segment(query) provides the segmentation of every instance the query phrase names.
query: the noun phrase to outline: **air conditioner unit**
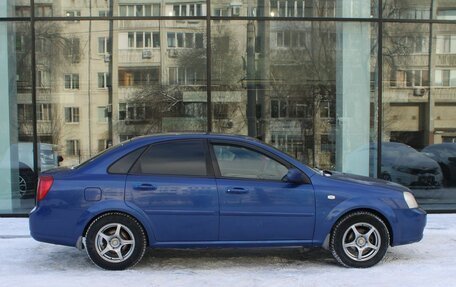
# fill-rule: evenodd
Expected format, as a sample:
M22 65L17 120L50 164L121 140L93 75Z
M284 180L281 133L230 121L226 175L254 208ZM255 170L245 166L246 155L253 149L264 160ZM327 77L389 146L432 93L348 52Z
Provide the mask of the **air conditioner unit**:
M111 61L111 55L109 54L105 54L104 57L104 62L107 63Z
M143 50L142 53L142 58L145 59L151 59L152 57L152 51L148 50Z
M426 91L426 89L422 88L415 88L413 91L413 95L418 97L423 96L425 95Z
M178 51L175 49L169 49L168 52L170 58L174 58L178 57Z

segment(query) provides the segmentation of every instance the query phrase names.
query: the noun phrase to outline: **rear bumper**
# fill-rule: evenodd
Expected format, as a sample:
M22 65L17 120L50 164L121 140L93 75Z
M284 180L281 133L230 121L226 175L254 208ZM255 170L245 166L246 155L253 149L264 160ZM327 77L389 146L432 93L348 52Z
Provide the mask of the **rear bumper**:
M397 219L396 227L393 234L393 239L392 246L402 245L420 241L423 237L424 228L425 228L427 220L427 214L423 209L419 208L415 208L413 209L402 209L396 211Z
M29 215L29 223L30 235L36 240L42 242L61 245L72 246L76 245L77 238L69 234L68 229L63 228L55 224L56 220L50 215L50 211L45 208L40 208L34 207Z

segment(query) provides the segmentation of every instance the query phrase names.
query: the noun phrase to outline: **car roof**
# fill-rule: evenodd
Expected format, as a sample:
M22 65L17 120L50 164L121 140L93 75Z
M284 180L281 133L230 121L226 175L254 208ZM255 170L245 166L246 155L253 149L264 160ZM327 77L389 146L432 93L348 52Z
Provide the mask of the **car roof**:
M166 140L187 139L211 139L232 140L251 141L260 142L259 140L249 136L232 134L208 133L194 133L188 132L190 133L165 133L139 136L132 139L132 141L153 141L151 142L158 141Z

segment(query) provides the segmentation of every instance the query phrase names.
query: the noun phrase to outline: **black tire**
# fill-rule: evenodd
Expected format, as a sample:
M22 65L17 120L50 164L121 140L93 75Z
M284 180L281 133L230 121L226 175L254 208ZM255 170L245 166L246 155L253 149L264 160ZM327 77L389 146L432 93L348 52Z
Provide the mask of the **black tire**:
M387 173L383 173L381 176L382 179L388 181L392 181L391 175L390 175Z
M18 182L19 180L19 187L18 194L21 199L35 196L37 181L34 172L29 168L20 168Z
M112 212L100 216L93 221L88 228L85 236L86 250L89 257L94 264L106 270L123 270L132 267L138 263L144 255L147 245L147 238L144 230L140 223L132 217L122 213ZM124 242L134 242L130 243L124 245ZM109 250L103 254L103 250ZM108 237L111 243L108 242Z
M374 214L366 211L358 211L345 216L338 221L333 228L330 239L330 250L335 259L342 265L346 267L363 268L367 268L377 264L383 259L389 246L390 240L390 235L387 227L383 220ZM358 232L358 236L356 236L354 229Z

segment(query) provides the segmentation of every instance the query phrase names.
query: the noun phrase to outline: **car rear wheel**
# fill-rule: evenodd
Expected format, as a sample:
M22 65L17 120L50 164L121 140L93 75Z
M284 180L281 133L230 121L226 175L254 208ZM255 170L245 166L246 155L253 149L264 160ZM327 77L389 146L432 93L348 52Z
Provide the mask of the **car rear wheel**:
M330 249L335 259L342 265L346 267L365 268L373 266L383 259L389 246L390 239L389 230L381 218L369 212L360 211L349 214L338 221L334 227L331 234Z
M123 270L131 267L137 264L142 258L145 252L147 243L146 235L143 228L136 219L128 215L120 213L109 213L100 216L91 223L86 233L86 250L88 255L94 264L104 269L111 270Z

